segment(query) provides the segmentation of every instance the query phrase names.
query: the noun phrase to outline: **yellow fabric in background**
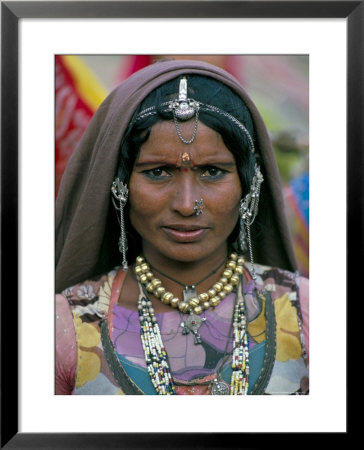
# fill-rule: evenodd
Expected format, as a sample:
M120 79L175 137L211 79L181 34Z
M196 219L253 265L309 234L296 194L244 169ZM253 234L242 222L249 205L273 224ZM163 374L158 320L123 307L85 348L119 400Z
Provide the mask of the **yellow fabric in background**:
M92 111L96 111L102 102L108 94L107 90L83 61L80 57L73 55L63 55L62 58L64 64L70 72L80 97L84 102Z

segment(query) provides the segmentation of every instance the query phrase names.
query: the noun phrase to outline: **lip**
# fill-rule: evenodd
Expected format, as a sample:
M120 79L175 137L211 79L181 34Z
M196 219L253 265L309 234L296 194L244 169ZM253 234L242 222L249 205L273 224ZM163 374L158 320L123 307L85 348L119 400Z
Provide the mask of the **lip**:
M208 228L199 226L189 225L170 225L162 227L165 232L174 240L178 242L183 242L187 243L196 241L200 239L207 232Z

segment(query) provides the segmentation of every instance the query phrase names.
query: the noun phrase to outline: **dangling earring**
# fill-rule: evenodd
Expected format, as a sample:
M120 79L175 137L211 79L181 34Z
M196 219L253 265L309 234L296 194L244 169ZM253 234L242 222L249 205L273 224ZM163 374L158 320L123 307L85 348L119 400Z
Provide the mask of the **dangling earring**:
M259 166L255 165L255 173L249 193L244 198L240 200L239 212L240 216L240 223L239 244L240 248L243 253L249 250L250 260L252 267L252 277L254 280L257 278L254 265L254 263L250 227L253 223L258 212L258 207L260 192L260 186L264 179L260 171Z
M116 210L120 212L120 227L121 231L119 241L119 250L123 257L122 264L123 271L127 271L128 267L126 256L127 248L128 250L125 228L124 219L124 215L123 210L126 204L128 196L128 190L127 185L122 183L119 178L115 178L112 185L111 190L113 196L112 200ZM119 205L115 202L114 198L119 201Z

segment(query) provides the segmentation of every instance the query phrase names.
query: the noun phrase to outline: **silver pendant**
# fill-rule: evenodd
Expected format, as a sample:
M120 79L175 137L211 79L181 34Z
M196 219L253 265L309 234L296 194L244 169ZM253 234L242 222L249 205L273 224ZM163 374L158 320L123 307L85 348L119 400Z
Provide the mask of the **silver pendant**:
M182 328L182 334L186 335L192 332L194 336L194 343L195 345L203 343L202 342L201 337L198 332L198 330L204 321L206 321L206 318L202 318L192 312L191 312L184 322L181 323Z
M188 303L189 299L194 298L192 297L197 297L197 294L196 289L194 285L188 286L190 285L186 285L183 291L183 301L187 303Z
M212 382L211 385L211 394L214 395L229 395L230 390L228 384L220 378L220 379L215 378Z

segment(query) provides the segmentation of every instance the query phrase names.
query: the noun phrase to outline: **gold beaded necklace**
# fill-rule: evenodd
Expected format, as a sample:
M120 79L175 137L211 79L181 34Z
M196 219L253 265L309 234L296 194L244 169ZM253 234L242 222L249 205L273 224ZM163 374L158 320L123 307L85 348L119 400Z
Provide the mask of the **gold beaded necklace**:
M184 300L182 301L172 293L166 290L162 285L162 281L154 276L149 265L143 256L137 256L134 271L137 278L145 287L148 293L150 293L161 300L165 304L177 308L183 313L192 312L199 315L205 310L211 307L216 307L225 296L231 293L239 281L239 277L243 274L244 258L233 252L229 258L218 282L214 283L212 287L207 291L195 296L188 298L184 297Z
M198 295L195 290L193 295L184 296L182 301L171 292L166 290L160 279L156 278L151 270L150 264L148 264L143 256L137 256L134 271L138 281L142 284L148 293L153 295L159 299L165 304L178 309L183 313L190 315L181 324L183 334L193 333L195 338L194 344L201 344L201 339L198 330L202 324L207 319L199 317L204 310L217 307L224 298L233 291L234 287L239 283L239 279L242 274L244 269L244 258L235 253L231 253L220 278L209 290ZM185 287L190 289L193 285Z

